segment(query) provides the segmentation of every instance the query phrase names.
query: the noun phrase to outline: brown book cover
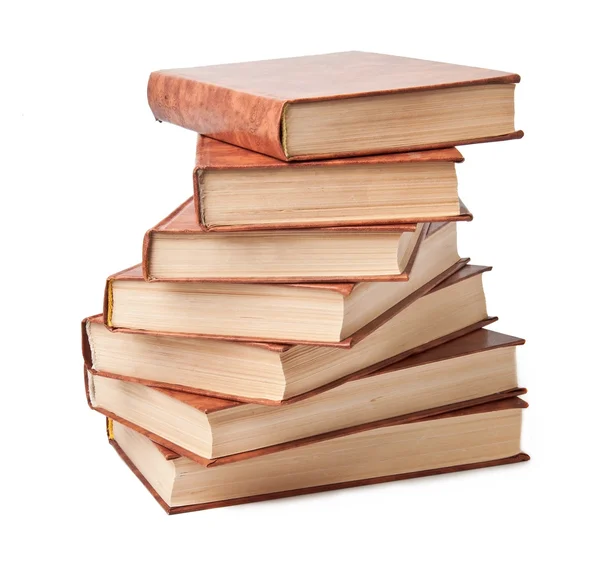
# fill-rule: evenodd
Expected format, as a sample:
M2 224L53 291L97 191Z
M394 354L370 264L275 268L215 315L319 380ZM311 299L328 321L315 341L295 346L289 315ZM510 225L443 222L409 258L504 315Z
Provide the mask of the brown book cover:
M222 141L284 160L302 160L340 157L358 153L323 154L290 156L286 149L286 111L292 103L336 100L386 94L405 93L465 86L518 83L521 79L517 74L464 66L388 55L353 51L341 53L181 69L154 71L149 78L147 94L150 107L157 120L170 122ZM403 148L402 151L420 150L522 137L521 130L494 137L471 139L456 139L449 143L440 143ZM397 152L397 149L362 152L367 153Z
M187 200L154 227L146 232L143 240L142 271L145 281L160 282L151 273L151 268L153 237L156 233L165 234L170 234L175 236L189 234L196 235L204 233L210 236L210 234L198 224L194 207L193 197ZM320 277L317 282L351 283L361 281L406 281L409 277L410 269L414 263L420 242L427 232L429 223L425 223L419 239L403 272L399 274L370 276L372 275L355 276L351 279L344 277ZM392 233L415 232L418 224L412 223L397 223L385 225L371 225L331 227L320 227L313 229L324 233L337 231L352 232L371 232ZM239 278L219 277L213 278L207 277L200 280L188 278L170 278L164 281L209 281L235 283L309 283L314 280L289 277L284 278L276 277L255 277ZM463 209L466 215L470 215L467 210Z
M460 471L526 461L530 459L527 454L522 453L506 458L463 465L459 465L416 472L382 476L359 480L286 491L200 504L175 507L170 507L159 495L123 451L115 440L112 429L112 420L107 418L107 433L109 441L128 466L168 514L182 513L200 510L274 499L365 485ZM431 413L418 418L390 421L388 426L442 418L471 415L509 409L527 408L528 404L517 397L512 397L450 411ZM157 450L166 461L173 461L181 457L178 453L155 443Z
M461 162L465 159L455 147L450 148L424 151L349 158L298 162L287 162L204 136L198 135L196 151L196 163L193 176L194 190L194 203L197 221L202 230L214 232L220 231L227 232L262 230L315 228L316 224L310 223L255 225L251 224L224 226L207 226L202 205L203 197L203 179L205 172L212 170L255 169L278 169L288 167L310 168L327 166L360 165L432 162ZM453 221L472 221L472 215L461 200L459 215L443 217L429 217L425 216L405 221L397 220L387 220L369 221L370 225L388 225ZM365 226L360 222L344 221L343 225L337 221L327 224L321 223L320 227Z
M349 348L368 334L423 295L427 293L466 266L468 259L462 259L449 268L416 290L407 297L368 323L353 334L338 342L294 340L287 340L270 339L270 343L303 344ZM252 337L190 333L173 333L165 331L152 331L141 329L114 326L112 322L112 285L115 280L127 280L140 281L144 279L142 273L142 266L138 265L108 277L104 294L103 320L106 327L111 331L145 334L175 335L180 337L199 338L245 342L260 342L265 340L257 337ZM308 289L326 289L348 295L354 290L358 283L334 283L310 284L290 284ZM470 275L476 275L484 270L469 269L465 271ZM178 280L172 283L188 283L184 280ZM413 265L411 260L409 267ZM156 283L161 283L158 279Z
M88 338L87 329L87 323L96 323L103 324L103 315L99 314L82 320L82 350L85 366L91 371L107 377L149 385L153 387L169 389L243 402L274 405L291 403L310 395L332 388L345 382L377 371L415 354L419 353L455 339L495 322L498 317L489 317L454 332L433 340L345 376L327 384L307 392L279 401L242 397L201 390L172 383L164 383L131 376L127 376L94 370L91 349ZM373 322L368 324L354 334L351 341L345 345L348 349L372 333L380 326L402 311L419 297L427 292L420 293L422 288L399 303ZM490 267L466 265L442 281L432 280L427 288L429 292L437 291L471 277L479 275L491 269ZM270 342L239 342L243 345L262 347L276 354L282 354L298 344L290 344ZM135 331L128 329L121 329L122 332L143 333L172 336L168 333L144 331ZM198 335L182 335L182 338L194 338ZM232 340L229 338L216 338L222 340Z
M92 405L90 394L88 371L95 372L84 367L85 387L88 404L91 408L147 437L162 446L191 459L204 466L220 465L291 448L300 445L332 438L373 428L391 425L403 421L409 421L431 416L435 414L457 410L506 398L524 394L528 391L523 388L510 389L497 393L464 401L381 420L362 424L249 451L212 459L205 458L186 449L104 408ZM523 339L487 330L481 329L464 336L418 354L413 355L392 365L373 373L364 374L355 378L360 379L379 376L392 371L399 371L417 366L499 348L521 345L525 343ZM159 391L205 413L213 413L239 406L239 402L202 395L186 393L167 389L159 389ZM321 389L304 396L300 399L304 399L322 392Z

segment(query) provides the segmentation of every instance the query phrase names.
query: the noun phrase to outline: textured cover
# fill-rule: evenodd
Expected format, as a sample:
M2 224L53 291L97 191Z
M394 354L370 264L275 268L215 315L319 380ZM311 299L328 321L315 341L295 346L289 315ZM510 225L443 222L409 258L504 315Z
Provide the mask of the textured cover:
M199 510L273 499L364 485L438 474L442 474L466 470L526 461L530 459L527 454L521 453L508 458L423 471L386 476L347 482L266 494L249 497L172 508L167 505L124 453L109 431L109 441L129 467L168 514L189 512ZM526 402L518 398L508 398L457 410L441 413L432 413L419 419L399 420L389 423L388 425L409 423L427 419L469 415L506 409L524 408L528 406ZM178 454L157 445L158 449L165 459L172 461L177 460Z
M284 113L289 103L327 100L485 84L518 83L521 77L513 73L379 54L353 51L341 53L181 69L163 70L150 74L147 91L149 104L156 119L173 123L219 140L272 156L281 160L302 160L347 156L353 153L308 155L290 157L286 156L283 126ZM458 140L454 142L406 148L403 152L522 137L522 131L498 137Z
M368 156L350 158L299 162L286 162L207 137L198 135L196 151L196 165L193 176L196 219L201 229L212 232L227 232L265 230L352 226L365 226L359 221L344 221L342 226L339 222L314 224L310 223L256 225L252 224L210 227L205 224L202 203L203 174L206 170L276 168L294 167L311 168L318 166L339 166L357 164L378 164L382 165L400 163L431 162L461 162L465 159L455 147L436 150ZM461 200L459 215L443 217L429 217L425 216L405 221L397 219L393 220L372 220L369 225L387 225L408 224L447 221L470 221L473 217Z
M349 348L420 297L424 295L466 266L468 259L462 259L449 268L416 290L408 296L343 340L337 342L310 340L270 339L269 343L298 344L303 344ZM261 342L266 341L258 337L252 337L221 335L159 331L114 326L111 319L112 309L112 284L115 279L123 280L130 279L141 281L142 277L133 277L139 275L140 267L135 269L126 270L108 278L105 286L103 316L105 326L112 331L139 334L147 334L169 336L176 336L184 338L201 338L242 342ZM331 285L330 290L349 294L355 284L293 284L308 289L315 287L322 288L326 285ZM484 272L478 266L471 266L464 272L469 277ZM407 266L407 271L411 268L416 252ZM183 280L179 280L174 283L188 283ZM458 281L465 278L452 278Z
M161 280L150 276L150 263L154 233L181 235L189 234L196 235L208 232L197 223L193 197L187 200L154 227L146 232L143 241L142 272L145 280L152 282L166 281L170 282L185 281L208 281L234 283L311 283L304 279L287 277L283 278L274 277L248 278L232 278L222 277L197 279L191 278L167 279ZM404 272L396 275L370 276L357 276L350 279L345 277L333 277L321 278L316 282L354 283L360 281L406 281L417 254L419 245L427 230L427 222L423 228L420 236ZM318 227L313 229L324 233L333 232L373 232L392 233L415 232L418 227L415 223L394 224L329 227Z

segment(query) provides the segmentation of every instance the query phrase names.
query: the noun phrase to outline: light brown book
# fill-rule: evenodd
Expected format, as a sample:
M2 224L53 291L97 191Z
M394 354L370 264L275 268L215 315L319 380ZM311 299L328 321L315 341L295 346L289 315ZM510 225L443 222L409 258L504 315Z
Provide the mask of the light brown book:
M466 265L443 281L433 280L390 309L384 319L380 319L377 326L367 326L355 333L347 348L299 344L293 345L237 342L233 341L148 333L114 332L105 328L101 315L83 320L83 351L86 365L104 375L173 389L258 403L275 404L295 398L324 386L336 384L364 370L372 372L398 361L401 355L416 353L481 327L496 319L488 317L481 276L490 267Z
M313 56L157 71L150 75L148 85L148 101L156 119L173 123L219 140L284 160L309 160L343 156L411 151L522 137L514 127L514 86L521 78L514 73L380 54L354 51Z
M205 467L162 447L118 422L108 422L109 439L122 458L165 510L169 513L178 513L376 483L526 461L530 456L521 452L520 441L523 408L528 404L518 398L513 398L411 421L390 421L389 425L376 424L371 428L325 440L312 442L223 465Z
M148 281L168 280L267 283L286 283L318 281L350 282L357 281L390 281L407 279L412 258L425 224L410 224L334 227L310 229L208 233L197 224L193 199L192 197L145 234L143 246L143 276Z
M194 197L197 219L201 228L210 231L230 231L309 228L329 226L369 225L457 220L471 220L471 216L459 200L455 164L463 160L462 155L454 148L341 159L289 163L200 135L197 144L194 178Z
M439 409L446 411L498 399L505 396L523 393L517 382L516 347L524 343L523 339L481 329L396 363L375 373L365 375L320 393L312 394L292 404L274 406L245 404L206 396L150 387L141 384L102 376L86 370L88 401L92 408L126 425L158 443L203 465L233 462L252 451L254 455L266 455L281 444L291 447L312 437L325 435L329 438L347 429L367 425L377 421L409 415Z
M104 314L105 325L111 330L148 331L253 341L318 343L345 346L356 332L386 314L389 309L407 297L420 287L441 275L459 261L455 224L433 225L420 240L413 254L414 259L409 266L410 277L408 281L384 282L289 284L234 284L211 282L172 282L148 283L144 281L140 265L109 277L105 287Z

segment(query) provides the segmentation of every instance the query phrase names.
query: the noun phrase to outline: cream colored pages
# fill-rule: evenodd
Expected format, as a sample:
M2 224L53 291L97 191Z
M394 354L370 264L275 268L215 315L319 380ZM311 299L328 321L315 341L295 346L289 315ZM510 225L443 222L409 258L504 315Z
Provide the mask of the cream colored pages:
M407 220L423 217L446 217L460 214L454 162L424 162L384 164L273 168L242 170L206 170L202 176L201 195L204 222L209 226L228 226L250 224L270 225L275 224L330 224L335 221L362 222L385 220Z
M413 92L359 97L339 100L293 103L289 105L286 113L287 151L288 156L322 154L376 152L377 147L386 150L441 144L508 134L514 132L514 84L490 84Z
M521 408L438 419L375 429L294 448L259 457L219 466L206 468L185 458L170 462L159 460L151 454L157 448L147 439L115 422L115 440L152 485L167 477L166 464L171 463L176 473L171 490L161 485L159 494L171 506L183 506L352 481L506 458L520 454Z

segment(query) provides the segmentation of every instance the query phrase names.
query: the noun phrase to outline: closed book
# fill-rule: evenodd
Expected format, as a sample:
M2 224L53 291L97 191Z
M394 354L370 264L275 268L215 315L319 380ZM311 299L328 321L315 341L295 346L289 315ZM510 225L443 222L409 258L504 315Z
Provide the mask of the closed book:
M455 148L350 158L289 163L204 136L198 136L194 177L194 196L197 218L201 228L211 231L230 231L307 228L352 225L373 225L455 220L471 220L471 216L459 200L455 164L464 160Z
M148 102L156 119L173 123L219 140L284 160L306 160L421 150L520 137L523 133L514 129L514 85L521 79L517 74L458 65L380 54L354 51L283 59L156 71L150 75L148 85Z
M386 225L327 227L311 229L250 231L240 232L207 232L197 224L193 199L190 198L145 234L143 246L143 276L148 281L172 280L265 283L300 283L310 281L333 281L337 282L406 280L423 228L428 223Z
M463 261L455 266L461 268L441 282L435 279L421 287L389 310L386 316L356 332L345 347L301 344L251 343L149 332L111 331L104 326L102 315L85 319L82 324L83 352L86 365L102 375L173 389L249 402L277 404L287 400L297 400L304 394L329 385L336 385L359 373L376 371L408 355L419 352L482 327L496 319L487 315L482 276L490 267L465 265Z
M118 331L125 330L136 332L151 331L250 341L318 343L345 346L358 330L387 314L388 310L422 286L441 275L458 262L456 226L450 223L440 225L436 223L429 226L413 252L414 259L409 265L410 279L406 281L343 283L264 284L176 281L144 282L141 266L135 266L109 277L105 287L104 320L108 329Z
M528 404L519 398L510 398L418 419L391 421L386 425L376 424L371 428L323 440L313 441L274 451L266 455L239 460L234 463L206 467L161 446L124 425L108 420L108 439L129 467L168 513L186 512L356 486L526 461L530 458L520 450L522 411Z
M403 360L374 373L366 374L324 391L310 394L292 404L273 406L248 404L147 386L137 383L102 376L86 369L86 387L89 405L94 409L149 437L154 441L204 465L227 463L251 456L265 455L284 444L288 447L324 436L328 438L347 432L349 428L362 428L376 422L401 417L421 417L438 409L446 411L523 393L517 382L516 347L524 343L523 339L481 329Z

